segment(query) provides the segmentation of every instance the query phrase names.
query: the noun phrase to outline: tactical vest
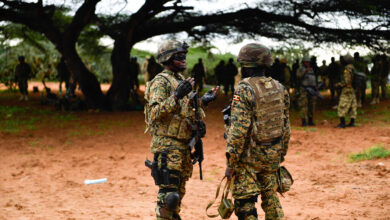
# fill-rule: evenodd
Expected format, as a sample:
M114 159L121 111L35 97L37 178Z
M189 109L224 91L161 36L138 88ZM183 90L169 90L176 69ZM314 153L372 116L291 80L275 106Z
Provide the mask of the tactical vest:
M309 71L303 76L302 82L302 86L307 87L316 87L316 77L313 70Z
M255 142L258 143L271 140L277 138L281 137L283 133L283 128L285 116L284 115L284 89L282 85L275 80L269 77L268 78L262 77L251 77L243 79L241 83L245 83L251 87L254 93L254 103L256 103L255 109L253 114L252 137Z
M165 78L171 85L171 94L172 96L179 83L173 76L166 72L162 72L157 75L153 80L147 83L146 87L145 96L146 103L144 112L145 116L146 127L145 134L150 128L150 135L155 136L160 136L171 137L180 140L187 141L191 139L192 133L191 125L194 123L194 112L189 105L189 100L187 96L181 99L178 104L180 105L177 111L160 120L151 121L150 116L150 108L149 103L150 93L150 89L153 83L158 79Z

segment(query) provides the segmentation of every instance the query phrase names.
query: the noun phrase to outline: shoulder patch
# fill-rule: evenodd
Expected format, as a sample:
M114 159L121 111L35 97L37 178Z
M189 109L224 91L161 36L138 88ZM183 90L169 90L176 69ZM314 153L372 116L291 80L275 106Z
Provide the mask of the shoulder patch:
M233 97L233 101L240 101L240 96L238 95L234 95Z

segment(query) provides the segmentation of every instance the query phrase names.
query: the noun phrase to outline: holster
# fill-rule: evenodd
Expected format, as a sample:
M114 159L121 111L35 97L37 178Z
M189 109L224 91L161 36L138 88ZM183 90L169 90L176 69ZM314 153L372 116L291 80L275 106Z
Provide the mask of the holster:
M167 167L167 153L162 151L161 156L161 166L159 169L158 164L158 159L159 153L155 153L154 156L153 162L148 161L145 161L146 166L150 168L151 168L151 175L154 179L155 185L162 185L179 184L180 182L180 172L175 170L169 170ZM173 177L169 176L172 174L179 176L177 177Z

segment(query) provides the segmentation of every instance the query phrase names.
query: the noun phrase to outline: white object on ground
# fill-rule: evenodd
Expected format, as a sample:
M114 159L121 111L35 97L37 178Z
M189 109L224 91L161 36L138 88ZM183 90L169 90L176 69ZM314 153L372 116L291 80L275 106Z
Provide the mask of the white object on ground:
M377 164L380 166L384 166L384 163L380 162Z
M107 178L104 178L100 179L88 180L84 180L84 184L90 184L105 183L107 180Z

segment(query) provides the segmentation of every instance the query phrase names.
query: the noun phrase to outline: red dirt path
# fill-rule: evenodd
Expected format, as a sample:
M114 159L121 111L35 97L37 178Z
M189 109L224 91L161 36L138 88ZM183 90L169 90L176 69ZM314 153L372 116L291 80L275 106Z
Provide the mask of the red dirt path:
M0 219L155 219L154 210L157 189L144 163L145 158L153 158L149 151L150 136L144 133L144 117L142 112L82 112L73 114L79 119L58 128L50 124L44 124L36 130L25 130L15 133L0 132ZM346 161L347 155L353 152L359 152L377 143L383 143L386 147L390 146L390 124L364 123L359 127L344 129L334 129L335 120L318 124L314 129L302 130L298 128L298 120L294 119L290 148L284 164L291 172L295 180L293 187L281 200L287 220L304 219L314 220L335 219L390 219L390 159L385 159L352 163ZM216 187L223 175L225 167L223 129L223 123L220 112L227 99L225 98L211 105L206 112L207 135L204 140L205 160L203 164L204 180L200 182L198 166L194 166L194 174L187 184L187 192L183 202L181 215L183 219L206 219L205 207L215 194ZM108 178L106 183L91 185L83 185L84 179ZM1 101L0 105L20 105L16 96L13 100ZM259 220L265 218L258 203ZM32 101L28 105L40 108L37 101ZM390 102L381 104L383 108L389 110Z

